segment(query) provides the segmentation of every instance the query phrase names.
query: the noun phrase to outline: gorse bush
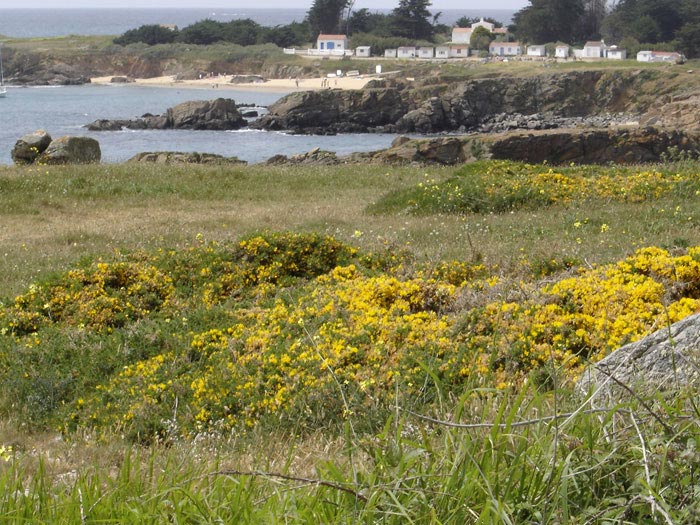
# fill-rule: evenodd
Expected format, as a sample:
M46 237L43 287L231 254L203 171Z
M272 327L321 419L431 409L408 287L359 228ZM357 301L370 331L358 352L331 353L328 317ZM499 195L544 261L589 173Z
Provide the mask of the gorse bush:
M377 256L361 252L328 236L265 232L231 244L209 243L200 239L185 249L123 254L116 261L91 263L38 283L0 309L0 357L5 376L0 376L5 411L20 410L34 425L57 425L67 431L88 427L106 431L117 430L139 441L267 426L309 431L320 428L337 428L352 413L376 414L376 423L395 405L418 409L445 395L459 396L466 384L503 388L520 385L527 378L545 381L548 370L559 369L574 380L587 362L600 359L615 348L700 309L700 248L690 247L682 254L649 247L616 264L568 271L557 280L539 285L540 266L533 268L531 281L518 283L519 295L505 292L514 285L496 269L479 263L447 262L422 265L391 251ZM568 264L554 261L548 273Z
M575 203L613 201L623 203L636 203L652 201L666 195L688 196L700 194L700 178L695 172L669 173L650 171L630 173L626 169L591 170L590 167L551 168L544 171L539 167L509 162L478 162L464 167L448 180L439 182L428 178L416 187L391 192L370 208L373 212L384 213L406 212L421 215L440 213L460 214L473 213L501 213L522 209L539 209L557 204L566 205Z

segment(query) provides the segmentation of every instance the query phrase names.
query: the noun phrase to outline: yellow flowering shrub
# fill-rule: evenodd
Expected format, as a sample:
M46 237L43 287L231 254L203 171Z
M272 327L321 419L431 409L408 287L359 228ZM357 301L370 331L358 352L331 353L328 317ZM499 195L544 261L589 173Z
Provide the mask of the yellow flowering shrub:
M43 324L62 323L75 326L98 328L118 327L147 315L153 310L164 307L174 292L172 280L151 264L139 262L124 262L110 263L100 262L86 269L71 270L57 280L31 286L28 292L16 297L13 305L5 311L6 330L17 335L36 332Z
M459 395L465 384L488 387L516 385L530 374L555 365L575 378L585 362L599 360L613 349L700 310L700 247L677 255L653 246L614 264L570 271L567 277L541 285L535 280L518 283L520 301L493 300L508 285L507 278L480 264L445 262L433 265L404 264L398 259L365 255L328 237L265 233L232 244L200 243L181 250L124 256L122 262L93 264L32 287L0 311L2 362L25 373L0 380L16 400L36 398L33 385L52 385L52 392L67 392L48 407L67 430L82 426L117 428L136 440L217 430L241 430L267 422L317 428L357 411L430 403L439 389ZM95 345L96 339L110 363L90 364L91 351L77 352L73 344ZM66 387L88 368L96 376L84 381L84 391Z
M588 167L551 168L504 161L476 163L465 166L453 177L445 181L427 180L413 188L392 193L375 205L375 209L392 211L401 210L419 213L499 213L522 208L538 209L550 205L595 200L639 203L656 199L673 192L691 194L700 189L700 177L691 173L664 173L653 171L630 173L612 168L605 170L598 168L592 173Z

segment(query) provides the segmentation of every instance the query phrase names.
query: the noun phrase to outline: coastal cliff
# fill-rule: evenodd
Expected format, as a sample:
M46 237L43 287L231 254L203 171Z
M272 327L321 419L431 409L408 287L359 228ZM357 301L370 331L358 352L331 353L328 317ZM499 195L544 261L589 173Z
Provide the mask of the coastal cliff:
M507 77L476 79L449 82L434 78L415 85L398 82L375 83L360 91L329 90L323 93L292 93L271 106L268 113L256 122L255 128L275 130L285 129L297 133L315 133L364 132L423 133L489 131L500 115L536 115L535 119L526 119L509 127L536 129L577 125L588 126L592 124L577 119L612 115L623 121L647 119L652 115L663 115L666 123L673 127L673 121L663 110L663 106L674 102L674 89L665 84L664 72L657 70L583 70L523 77ZM679 117L683 115L685 125L700 129L700 121L687 117L687 112L676 111Z

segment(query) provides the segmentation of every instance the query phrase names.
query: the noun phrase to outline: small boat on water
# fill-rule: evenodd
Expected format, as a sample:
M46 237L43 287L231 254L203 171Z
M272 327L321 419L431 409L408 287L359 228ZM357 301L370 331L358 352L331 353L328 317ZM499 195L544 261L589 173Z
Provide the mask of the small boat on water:
M0 44L0 98L4 98L6 95L7 91L4 85L4 76L2 62L2 47Z

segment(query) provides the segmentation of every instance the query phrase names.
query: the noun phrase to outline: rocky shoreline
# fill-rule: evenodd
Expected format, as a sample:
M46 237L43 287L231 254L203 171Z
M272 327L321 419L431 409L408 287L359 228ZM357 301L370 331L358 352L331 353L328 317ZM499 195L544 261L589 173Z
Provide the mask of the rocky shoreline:
M319 135L362 132L409 133L428 135L424 140L412 140L401 137L387 150L343 156L317 149L289 157L277 155L268 160L268 164L333 164L359 162L456 164L482 158L499 158L531 162L628 163L660 161L668 150L697 152L700 148L700 111L691 111L699 96L695 91L682 97L652 96L655 83L662 82L657 71L612 71L586 70L519 78L487 78L450 83L438 78L414 84L395 80L373 81L365 89L349 90L298 91L285 96L266 109L239 106L231 99L186 102L170 108L162 115L147 114L135 119L97 120L85 126L92 131L113 131L125 128L138 129L236 130L243 128ZM219 159L175 152L142 154L138 161L177 163L240 162L236 159Z

